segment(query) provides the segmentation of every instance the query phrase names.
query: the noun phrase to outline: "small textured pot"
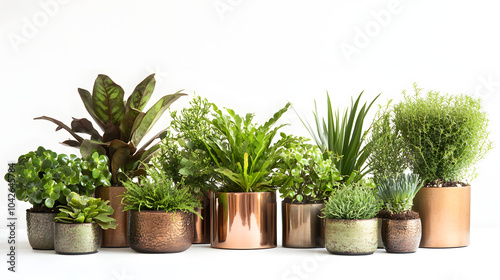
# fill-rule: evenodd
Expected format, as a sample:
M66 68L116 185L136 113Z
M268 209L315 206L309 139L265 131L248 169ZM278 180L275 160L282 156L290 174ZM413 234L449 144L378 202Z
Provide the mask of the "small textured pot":
M419 213L422 225L422 235L420 247L437 248L462 247L470 245L470 212L471 190L469 185L464 187L422 187L414 198L413 210Z
M186 251L192 244L194 234L193 221L193 212L186 213L181 211L167 212L161 210L157 211L141 210L143 211L130 210L130 220L129 224L130 228L129 243L131 248L138 252L149 253L171 253Z
M60 223L55 223L54 242L54 248L57 253L64 254L86 254L97 253L101 247L102 237L102 230L97 223L76 223L72 224Z
M27 230L28 236L28 240L30 245L33 249L46 250L54 250L54 219L57 214L55 213L33 213L28 209L26 212Z
M376 251L378 242L377 234L378 228L378 222L376 218L371 219L361 220L331 219L326 219L325 236L326 249L332 254L347 255L367 255L372 254Z
M210 227L211 223L210 208L210 191L203 194L203 199L201 200L202 208L194 208L203 218L202 220L198 215L193 214L194 222L194 233L193 244L210 244Z
M246 193L242 192L228 193L217 192L211 194L211 215L212 219L211 238L211 247L215 248L230 249L258 249L273 248L277 246L277 221L276 192L252 192Z
M124 186L115 186L105 187L101 186L96 188L95 195L96 198L100 198L103 200L110 200L109 205L114 209L114 213L109 216L116 220L117 225L116 229L108 229L103 232L103 238L102 247L129 247L128 240L128 211L123 212L124 206L121 202L122 198L121 195L123 195L126 190Z
M282 224L283 228L282 233L283 247L300 248L325 248L324 233L324 219L319 218L321 211L324 207L324 203L312 203L308 204L288 203L282 201Z
M390 253L411 253L416 252L419 246L421 237L421 223L420 219L400 220L386 219L382 219L382 238L384 246L386 251Z

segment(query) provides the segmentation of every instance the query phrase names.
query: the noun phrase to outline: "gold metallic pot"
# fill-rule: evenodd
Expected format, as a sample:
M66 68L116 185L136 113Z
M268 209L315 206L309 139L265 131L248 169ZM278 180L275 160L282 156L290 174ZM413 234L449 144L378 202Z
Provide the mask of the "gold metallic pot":
M400 220L386 219L382 219L382 238L384 246L386 251L390 253L411 253L415 252L419 246L421 238L421 219Z
M202 220L198 215L193 214L194 222L194 235L193 244L210 244L210 226L211 222L210 209L210 191L203 194L203 199L201 200L202 204L202 208L194 208L203 218Z
M299 204L297 203L287 203L283 201L282 204L282 226L283 224L282 238L284 247L301 248L325 248L324 233L324 219L319 218L321 211L324 207L324 203Z
M96 253L99 251L102 240L102 230L97 223L74 223L70 224L62 223L55 223L54 242L54 248L57 253L64 254L87 254Z
M124 206L121 202L122 198L121 195L123 195L126 189L122 186L117 186L103 187L101 186L96 188L95 197L110 201L109 205L114 209L114 213L109 216L116 220L117 225L116 229L108 229L103 232L103 240L102 247L129 247L128 238L128 211L123 212Z
M26 212L27 230L28 236L28 240L30 245L33 249L46 250L54 250L54 219L57 214L55 213L33 213L28 209Z
M162 210L157 211L141 210L143 211L130 210L130 232L129 239L130 247L136 251L146 253L172 253L186 251L192 244L194 232L193 223L193 213L188 213L180 211L170 212L166 212Z
M419 213L422 224L422 235L420 247L437 248L459 247L468 246L470 243L470 212L471 190L469 185L464 187L442 187L438 188L430 187L425 187L421 188L415 197L414 202L413 210Z
M372 254L377 250L378 238L378 222L376 218L372 219L358 220L336 219L326 219L325 234L325 242L327 251L333 254L348 255L365 255Z
M277 214L276 201L276 192L253 192L245 193L241 192L229 193L224 193L220 192L211 194L211 214L212 218L211 237L211 247L229 249L256 249L273 248L277 246L276 218Z

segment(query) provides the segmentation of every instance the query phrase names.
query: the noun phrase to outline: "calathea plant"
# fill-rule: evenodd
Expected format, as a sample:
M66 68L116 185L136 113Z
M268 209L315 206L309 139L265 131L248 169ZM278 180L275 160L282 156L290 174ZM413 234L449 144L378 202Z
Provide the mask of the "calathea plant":
M112 183L116 185L127 177L133 177L145 173L140 163L147 163L151 157L160 148L158 144L151 146L155 140L159 138L163 130L141 147L138 146L144 136L148 133L164 112L172 103L185 94L180 91L174 94L165 95L148 110L143 112L153 92L156 83L153 74L145 78L134 90L127 100L124 100L124 90L107 76L101 74L96 78L92 93L79 87L78 91L87 111L102 131L102 134L97 131L88 119L74 119L69 127L60 121L46 116L36 118L50 121L58 125L56 130L65 129L73 136L75 140L67 140L62 143L79 149L84 157L96 150L101 154L107 155L110 160L110 168L112 175ZM78 133L88 134L90 139L83 138Z

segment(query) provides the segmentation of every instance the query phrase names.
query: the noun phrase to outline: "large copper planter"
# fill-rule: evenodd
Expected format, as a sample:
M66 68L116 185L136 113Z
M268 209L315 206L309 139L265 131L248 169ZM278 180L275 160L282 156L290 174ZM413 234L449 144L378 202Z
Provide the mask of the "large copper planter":
M256 249L273 248L277 246L276 218L277 214L276 201L276 192L255 192L251 193L211 193L211 214L212 218L211 237L211 246L215 248L232 249Z
M284 247L301 248L325 248L324 233L324 219L319 218L321 211L324 207L324 203L308 204L285 203L283 200L282 205L282 226L283 224L282 238Z
M421 237L421 219L400 220L384 219L382 221L382 238L384 246L386 251L390 253L411 253L416 252L419 246Z
M376 218L372 219L360 220L332 219L326 219L325 232L325 240L326 248L329 253L343 255L365 255L372 254L377 250L378 240L378 222Z
M26 213L28 240L30 245L33 249L46 250L54 250L54 219L57 214L55 213L33 213L28 209Z
M96 253L99 251L102 240L102 230L98 224L94 223L76 223L72 224L60 223L55 223L54 242L54 248L57 253L64 254L87 254Z
M150 211L146 210L138 211L130 211L130 232L129 239L130 247L136 251L146 253L172 253L186 251L192 244L194 231L193 230L193 213L187 213L180 211L171 212L159 211Z
M203 194L202 204L202 208L194 208L203 218L202 220L198 215L193 215L194 219L194 235L193 244L210 244L210 226L211 222L210 209L210 192L208 192Z
M423 187L417 194L414 200L413 210L419 213L422 224L422 235L420 247L438 248L459 247L468 246L470 243L470 211L471 189L470 185L465 187L447 187L433 188Z
M109 216L116 220L117 225L116 229L108 229L103 232L103 238L102 247L129 247L128 239L127 235L128 225L128 211L123 213L124 206L121 202L122 198L121 195L123 195L126 189L122 186L118 186L104 187L96 187L95 197L110 201L109 205L114 209L114 213Z

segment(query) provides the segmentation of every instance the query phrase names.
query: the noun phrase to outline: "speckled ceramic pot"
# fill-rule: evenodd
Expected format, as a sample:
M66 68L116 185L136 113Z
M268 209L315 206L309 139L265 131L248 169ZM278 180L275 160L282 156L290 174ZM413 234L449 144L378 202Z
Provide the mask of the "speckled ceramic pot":
M100 248L102 240L102 230L97 223L82 223L80 224L76 223L72 224L60 223L55 223L54 242L54 248L57 253L64 254L86 254L97 253Z
M421 238L421 223L420 219L402 220L382 219L382 238L386 251L392 253L411 253L415 252L419 246Z
M144 210L140 211L131 210L129 214L129 243L131 248L139 252L148 253L172 253L186 251L192 244L194 235L193 218L194 213L187 213L180 211L173 212L157 211L152 211Z
M329 219L326 219L325 236L326 248L331 254L350 255L365 255L372 254L376 251L378 242L377 234L378 228L378 223L376 218L372 219L360 220Z
M48 250L54 250L54 219L57 213L33 213L28 209L26 213L28 240L30 245L33 249Z

